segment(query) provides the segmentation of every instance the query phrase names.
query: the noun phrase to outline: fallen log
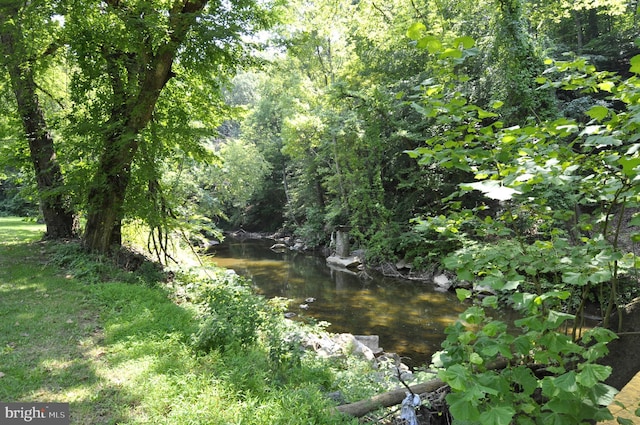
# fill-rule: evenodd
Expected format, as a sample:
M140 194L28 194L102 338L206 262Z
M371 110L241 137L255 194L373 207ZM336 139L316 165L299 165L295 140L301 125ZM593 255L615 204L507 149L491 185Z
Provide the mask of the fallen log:
M337 406L337 410L342 413L355 417L361 417L374 410L380 408L393 406L402 402L406 395L407 390L403 388L377 395L371 398L348 404ZM435 391L447 384L439 379L434 379L424 383L414 385L409 387L412 393L417 394L421 394Z

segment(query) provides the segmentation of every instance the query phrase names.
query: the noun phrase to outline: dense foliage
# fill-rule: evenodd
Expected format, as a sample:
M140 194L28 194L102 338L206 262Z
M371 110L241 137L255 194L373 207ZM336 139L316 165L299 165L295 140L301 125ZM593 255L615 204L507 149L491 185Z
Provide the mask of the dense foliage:
M252 62L250 36L272 24L271 3L244 0L220 3L204 1L179 2L99 1L73 1L3 2L0 6L0 26L3 81L1 99L8 112L2 122L4 149L16 160L6 162L7 170L24 169L24 142L26 138L39 195L40 207L49 235L55 238L74 236L77 216L86 218L83 236L86 249L104 253L120 243L122 221L143 220L151 227L156 245L163 245L168 232L180 226L184 201L170 194L172 185L183 183L164 178L168 170L177 170L193 161L212 162L215 157L205 146L215 144L219 126L235 111L224 102L223 89L237 69Z

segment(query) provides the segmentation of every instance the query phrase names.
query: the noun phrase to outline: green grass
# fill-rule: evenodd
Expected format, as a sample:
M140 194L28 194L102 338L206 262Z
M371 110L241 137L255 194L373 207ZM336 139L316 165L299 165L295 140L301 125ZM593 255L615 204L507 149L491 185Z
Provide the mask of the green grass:
M148 286L117 281L88 282L53 264L51 260L60 250L61 244L39 241L44 231L43 226L13 218L0 218L0 401L70 402L72 424L312 424L357 423L335 415L321 393L335 389L332 372L324 364L308 362L289 368L276 368L261 347L222 353L214 351L206 355L195 355L190 341L199 324L193 309L173 302L169 293L160 285Z

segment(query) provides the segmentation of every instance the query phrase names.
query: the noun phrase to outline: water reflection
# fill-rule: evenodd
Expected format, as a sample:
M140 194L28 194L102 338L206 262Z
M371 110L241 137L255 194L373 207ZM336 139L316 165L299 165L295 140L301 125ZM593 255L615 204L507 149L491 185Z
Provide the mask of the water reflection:
M328 268L324 258L291 252L277 253L270 250L271 241L249 240L244 241L228 240L217 251L212 260L221 267L234 269L237 273L251 279L256 291L268 297L281 297L291 299L290 310L300 317L308 317L332 323L328 331L380 335L380 345L387 351L398 353L409 358L408 363L415 366L429 362L431 355L440 348L440 344L444 337L444 328L455 320L464 307L460 304L454 294L435 291L431 285L375 275L373 280L363 280L351 273ZM304 302L309 297L316 298L313 303Z

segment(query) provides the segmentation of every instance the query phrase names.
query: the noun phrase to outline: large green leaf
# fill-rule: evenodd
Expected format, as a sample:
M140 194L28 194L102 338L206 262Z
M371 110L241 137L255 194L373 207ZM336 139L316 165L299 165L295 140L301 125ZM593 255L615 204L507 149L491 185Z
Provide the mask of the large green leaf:
M461 44L464 49L468 49L473 48L475 44L475 40L471 37L467 36L463 36L457 38L453 40L453 46L456 47L460 45Z
M577 376L577 382L586 387L591 387L595 386L597 382L603 381L610 375L611 371L611 367L597 364L585 364L581 369Z
M480 413L475 404L469 402L463 394L457 393L450 393L446 398L450 412L457 421L462 421L477 422L480 417Z
M426 49L429 53L433 54L437 53L442 50L442 44L439 38L432 36L427 36L420 38L417 42L417 47L422 49Z
M640 157L621 157L617 162L623 167L623 171L626 176L630 177L634 177L639 174L637 168L640 164Z
M591 389L591 393L593 401L597 404L601 406L608 406L613 402L616 395L619 391L613 387L610 386L603 383L596 383Z
M538 381L529 367L519 366L512 370L512 382L518 385L522 388L522 392L527 395L531 395L538 387Z
M480 413L480 421L482 424L505 425L509 425L512 419L515 414L515 409L507 404L503 406L491 406L487 411Z
M572 320L575 319L575 315L570 314L556 311L554 310L550 310L548 315L547 320L553 329L557 328L563 323L568 320Z
M453 365L444 370L439 372L439 378L448 383L451 388L456 391L464 391L468 388L469 374L468 370L461 365Z
M631 59L630 64L631 64L630 71L637 74L640 74L640 55L636 55Z
M407 31L407 37L408 37L413 40L417 40L421 38L425 30L426 32L426 27L423 23L419 22L418 22L411 24Z
M576 374L574 371L570 371L558 377L553 380L555 387L565 392L572 393L578 390L577 382L576 378Z
M606 117L608 115L609 111L605 106L597 105L596 105L587 111L587 114L593 119L600 121Z
M563 282L567 284L572 285L583 286L588 283L588 280L582 273L569 271L562 274L562 278Z

